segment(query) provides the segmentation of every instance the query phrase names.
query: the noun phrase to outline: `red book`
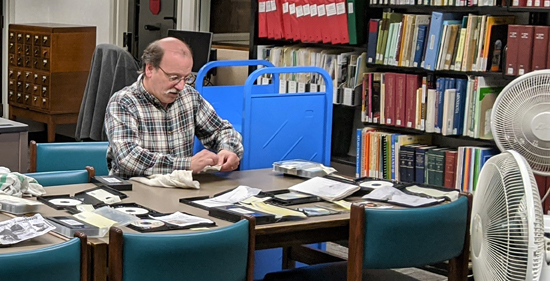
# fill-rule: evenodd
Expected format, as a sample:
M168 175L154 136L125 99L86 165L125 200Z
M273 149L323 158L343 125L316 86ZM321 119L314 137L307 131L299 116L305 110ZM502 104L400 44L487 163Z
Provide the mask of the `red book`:
M395 99L395 126L400 127L405 127L406 119L405 112L406 108L406 74L402 73L395 73L396 78L395 93L394 95Z
M515 7L526 7L527 5L527 0L512 0L512 6Z
M458 152L455 150L449 150L445 151L445 158L444 179L444 186L448 188L455 189L456 171L457 162L457 158Z
M415 128L416 118L417 113L416 109L417 89L421 87L422 82L421 81L421 76L413 74L407 74L406 88L405 107L405 127L410 128Z
M520 25L509 25L508 30L507 49L505 74L514 76L518 75L518 69L517 62L519 46L519 33Z
M338 26L339 42L341 44L345 44L349 43L348 23L347 14L347 4L346 0L336 0L336 18Z
M534 26L521 25L519 31L519 36L518 43L521 48L521 55L518 55L517 59L518 71L518 75L523 75L532 70L531 66L533 52L532 47L533 49Z
M385 125L395 125L395 93L396 77L396 73L385 73L385 90L384 97L385 95L384 104L384 116L386 120Z
M539 191L539 193L541 197L542 198L548 189L550 184L550 177L534 174L535 178ZM546 202L543 202L543 208L545 215L550 209L550 200L546 200Z
M283 35L285 39L290 40L293 38L292 32L291 17L289 7L290 1L288 0L282 0L282 13L283 31Z
M266 38L268 36L267 27L267 21L266 12L265 1L259 0L258 1L258 8L259 6L258 15L258 37L262 38Z
M534 31L533 55L532 64L532 70L546 69L547 67L548 39L550 27L548 26L535 26Z

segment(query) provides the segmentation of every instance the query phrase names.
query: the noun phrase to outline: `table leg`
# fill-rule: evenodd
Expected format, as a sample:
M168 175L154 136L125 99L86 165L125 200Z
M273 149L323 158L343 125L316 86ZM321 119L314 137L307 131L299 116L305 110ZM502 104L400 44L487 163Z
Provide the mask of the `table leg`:
M50 115L49 117L48 115L47 130L47 141L50 143L55 142L55 136L56 126L54 118Z

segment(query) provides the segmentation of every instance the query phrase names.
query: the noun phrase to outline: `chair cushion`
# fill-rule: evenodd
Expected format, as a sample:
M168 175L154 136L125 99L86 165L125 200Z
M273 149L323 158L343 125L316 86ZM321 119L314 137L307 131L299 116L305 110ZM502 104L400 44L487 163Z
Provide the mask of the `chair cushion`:
M277 272L270 273L264 276L263 281L347 281L347 262L336 262L334 263L329 263L313 265L305 267ZM420 280L393 270L377 269L368 269L363 271L363 275L362 280L391 281L416 281Z
M62 171L44 172L28 173L24 175L34 178L39 184L45 187L47 186L64 185L74 184L85 183L89 182L89 174L87 170L75 170L71 171Z

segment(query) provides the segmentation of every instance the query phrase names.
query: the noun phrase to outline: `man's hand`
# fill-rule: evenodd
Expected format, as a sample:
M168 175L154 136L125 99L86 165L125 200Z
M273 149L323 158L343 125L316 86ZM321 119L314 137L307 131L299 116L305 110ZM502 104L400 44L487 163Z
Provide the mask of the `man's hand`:
M191 159L191 166L192 172L196 174L197 173L201 172L207 165L213 166L217 164L219 160L219 156L212 152L206 149L203 149L203 150L194 155Z
M228 150L222 150L217 153L218 158L218 162L217 165L220 165L221 167L220 171L231 171L235 170L238 167L240 160L238 156L235 153Z

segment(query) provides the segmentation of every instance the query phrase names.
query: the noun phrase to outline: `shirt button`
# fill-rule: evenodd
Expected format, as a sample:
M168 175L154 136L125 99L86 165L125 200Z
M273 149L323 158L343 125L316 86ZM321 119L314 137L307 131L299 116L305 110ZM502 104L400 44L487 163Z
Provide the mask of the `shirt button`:
M168 134L171 135L172 135L173 131L168 131Z

